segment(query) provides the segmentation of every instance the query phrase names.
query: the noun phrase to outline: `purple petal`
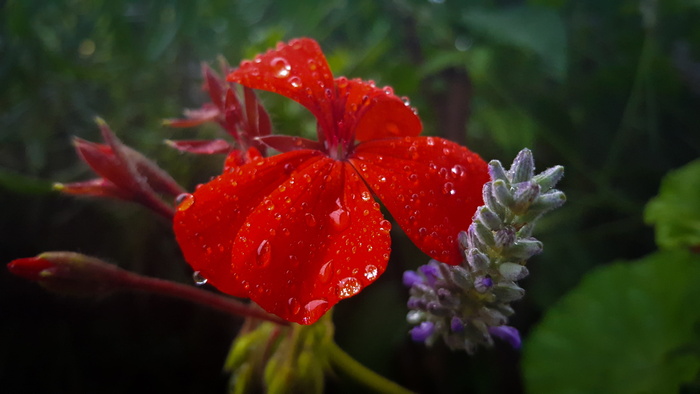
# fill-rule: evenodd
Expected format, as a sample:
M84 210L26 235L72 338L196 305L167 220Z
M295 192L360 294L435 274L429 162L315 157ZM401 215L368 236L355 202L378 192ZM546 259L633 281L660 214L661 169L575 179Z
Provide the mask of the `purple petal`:
M451 320L451 325L450 323L451 331L457 333L464 331L465 326L463 322L459 317L455 316L453 316Z
M418 270L424 275L427 280L428 284L433 285L436 281L436 280L440 278L440 273L439 269L436 265L430 264L419 266Z
M518 349L521 347L521 340L519 332L516 328L509 326L504 325L498 326L489 327L489 333L493 336L497 337L509 343L513 348Z
M407 287L411 287L416 284L425 282L424 278L418 274L414 271L405 271L403 274L403 284Z
M414 342L423 342L427 340L433 333L435 329L434 323L428 321L424 321L410 330L410 334Z

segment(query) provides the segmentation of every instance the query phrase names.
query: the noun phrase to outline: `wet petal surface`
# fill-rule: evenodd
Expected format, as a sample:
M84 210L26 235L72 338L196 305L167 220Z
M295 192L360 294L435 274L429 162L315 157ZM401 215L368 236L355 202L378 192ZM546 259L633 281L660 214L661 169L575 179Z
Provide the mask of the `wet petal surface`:
M297 168L313 163L321 158L319 153L314 151L296 151L256 161L242 166L230 168L230 172L225 173L208 183L199 186L193 194L183 196L176 210L174 221L174 231L178 242L188 263L214 286L226 293L240 297L248 297L248 292L237 273L231 270L231 249L238 232L248 216L260 205L264 198L274 191L278 186L288 180L291 173Z
M475 210L481 203L481 187L488 180L487 165L478 155L459 145L437 137L406 137L394 139L368 141L358 145L350 161L386 207L411 240L430 257L454 265L461 263L462 259L456 239L459 232L468 229Z
M384 272L390 253L390 223L383 218L378 205L371 197L369 191L356 172L348 163L322 158L291 173L289 179L277 186L246 219L233 244L231 266L249 290L249 297L266 310L290 321L310 325L340 300L355 295Z

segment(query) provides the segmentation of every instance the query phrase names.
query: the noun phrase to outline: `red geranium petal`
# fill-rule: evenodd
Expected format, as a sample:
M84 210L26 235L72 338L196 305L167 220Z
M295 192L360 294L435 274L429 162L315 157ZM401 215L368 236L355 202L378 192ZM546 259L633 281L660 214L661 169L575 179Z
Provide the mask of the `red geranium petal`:
M333 101L335 97L335 86L331 72L326 60L317 42L309 38L294 39L288 43L279 43L276 49L257 56L253 61L243 61L239 68L229 74L228 81L235 82L251 88L274 92L295 100L311 111L318 120L324 130L330 130L333 125Z
M344 119L344 123L351 126L350 131L355 133L355 139L361 141L391 137L410 136L417 136L422 131L422 125L419 118L411 107L404 103L402 99L394 95L390 87L380 88L376 87L373 82L369 82L358 79L348 80L342 77L335 80L339 88L340 97L346 96Z
M248 291L231 268L232 245L241 227L250 213L254 211L268 195L289 178L292 171L296 168L319 159L320 153L313 151L296 151L260 160L232 169L208 183L199 186L193 194L187 197L178 205L174 219L174 229L177 240L187 262L214 286L226 293L241 297L248 297Z
M276 187L245 220L233 243L231 265L232 271L249 291L249 297L264 309L287 320L310 325L340 300L354 295L384 272L390 253L390 223L384 219L378 205L357 173L348 163L324 157L293 172L290 178Z
M455 143L437 137L407 137L394 139L369 141L358 144L350 161L414 243L429 256L443 262L455 265L461 263L462 257L456 241L459 232L468 228L476 208L482 204L481 190L484 183L488 181L487 165L478 155Z

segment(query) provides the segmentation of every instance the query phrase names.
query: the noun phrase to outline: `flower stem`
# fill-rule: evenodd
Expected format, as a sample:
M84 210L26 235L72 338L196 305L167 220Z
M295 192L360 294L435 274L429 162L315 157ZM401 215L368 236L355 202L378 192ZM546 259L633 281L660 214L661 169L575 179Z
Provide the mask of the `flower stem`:
M288 322L267 313L259 309L255 309L246 304L232 298L213 293L194 287L161 279L142 276L130 272L122 271L125 274L119 279L123 289L140 290L181 299L193 302L237 316L247 317L251 317L271 322L282 325L288 325Z
M336 343L331 341L327 346L329 361L339 369L362 384L378 393L395 394L411 394L413 392L382 376L369 369L353 358L339 347Z

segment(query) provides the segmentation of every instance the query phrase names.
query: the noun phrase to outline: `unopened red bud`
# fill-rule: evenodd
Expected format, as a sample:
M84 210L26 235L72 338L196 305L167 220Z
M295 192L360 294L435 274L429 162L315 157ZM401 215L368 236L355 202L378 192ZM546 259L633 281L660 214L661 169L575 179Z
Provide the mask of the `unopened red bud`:
M44 270L55 268L54 264L48 260L42 259L38 257L32 257L28 258L21 258L13 261L8 264L8 270L13 274L29 280L37 281L41 279L41 274Z
M92 257L70 252L47 252L35 257L18 259L8 263L8 269L14 274L27 279L35 281L48 290L71 295L93 295L108 292L117 288L126 272L114 266Z

